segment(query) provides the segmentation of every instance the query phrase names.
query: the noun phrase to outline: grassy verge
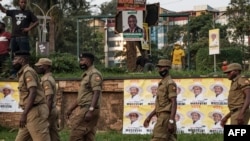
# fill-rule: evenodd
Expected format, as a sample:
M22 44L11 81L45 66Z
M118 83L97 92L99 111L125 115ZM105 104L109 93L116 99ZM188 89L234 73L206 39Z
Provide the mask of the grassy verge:
M119 132L98 132L96 136L96 141L149 141L151 137L151 135L126 135L122 134ZM178 134L178 141L223 141L223 134ZM17 134L17 130L13 130L1 127L0 128L0 141L14 141ZM60 135L61 141L68 141L69 139L69 130L62 130L61 132L60 130Z

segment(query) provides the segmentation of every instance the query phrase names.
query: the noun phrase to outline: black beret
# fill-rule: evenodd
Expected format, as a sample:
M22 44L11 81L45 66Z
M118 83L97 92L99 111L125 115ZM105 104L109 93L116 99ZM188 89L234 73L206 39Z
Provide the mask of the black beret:
M27 51L18 51L13 54L16 56L30 56L30 53Z
M79 55L79 58L88 58L92 60L94 60L95 57L94 56L92 53L83 53Z

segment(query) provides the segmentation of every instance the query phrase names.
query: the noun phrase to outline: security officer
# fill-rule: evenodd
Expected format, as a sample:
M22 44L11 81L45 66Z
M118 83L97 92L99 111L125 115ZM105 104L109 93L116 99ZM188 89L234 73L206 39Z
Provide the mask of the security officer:
M144 123L144 127L146 127L147 128L152 117L155 115L157 116L157 121L154 127L153 131L153 135L151 141L175 141L177 140L176 127L175 116L177 108L177 101L176 84L172 79L170 75L169 76L169 71L171 68L171 60L162 59L160 60L159 60L157 65L159 74L161 75L162 79L159 83L157 91L157 97L155 103L155 108L148 116L145 120Z
M41 78L41 83L46 97L47 103L49 110L49 121L50 127L49 125L50 136L52 141L59 141L60 139L58 132L58 112L56 106L56 92L57 94L56 86L56 82L52 74L51 70L52 62L50 59L46 58L40 58L38 62L35 64L37 73L39 74L43 74L43 76Z
M102 84L103 80L102 75L94 66L93 64L94 60L94 55L90 53L83 53L79 56L80 58L80 68L85 71L82 75L82 78L80 86L78 93L77 101L68 109L66 113L66 116L68 119L74 109L78 107L80 108L72 119L71 121L72 127L70 135L70 141L76 141L80 140L85 141L93 141L95 140L96 128L97 123L100 116L100 105L102 89Z
M19 104L23 111L20 120L19 126L20 126L18 133L16 137L16 141L25 141L29 140L40 141L50 141L49 131L48 127L49 127L48 117L49 113L48 107L46 103L45 97L40 81L39 77L33 68L30 67L28 63L30 54L28 53L30 52L22 51L17 51L15 54L13 61L13 67L18 71L17 75L19 83L18 90L19 88L20 98Z
M236 63L232 63L228 65L226 70L223 72L227 74L228 79L232 81L231 84L228 97L228 107L230 111L221 121L221 125L224 126L229 118L231 117L231 121L230 124L233 125L247 125L249 121L250 115L249 104L250 106L250 81L246 78L242 76L241 75L242 67L240 64Z

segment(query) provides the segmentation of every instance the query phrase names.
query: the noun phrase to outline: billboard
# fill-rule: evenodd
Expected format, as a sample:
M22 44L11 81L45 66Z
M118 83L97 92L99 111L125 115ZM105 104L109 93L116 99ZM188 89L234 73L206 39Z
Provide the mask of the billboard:
M24 111L19 107L19 97L18 82L0 82L0 112L20 112Z
M220 45L219 40L220 38L219 33L219 29L212 29L214 30L209 30L209 55L220 54Z
M141 40L143 37L143 12L141 11L122 11L123 27L123 34L124 40L129 41L141 41Z
M229 111L227 105L227 98L231 82L225 78L192 78L188 79L174 79L177 85L177 113L175 118L177 126L177 133L223 133L223 129L220 125L220 121ZM123 127L123 134L151 134L153 128L156 121L157 117L153 117L148 128L143 127L143 122L147 117L153 110L156 97L158 82L160 82L160 79L133 79L131 80L124 80L124 104Z

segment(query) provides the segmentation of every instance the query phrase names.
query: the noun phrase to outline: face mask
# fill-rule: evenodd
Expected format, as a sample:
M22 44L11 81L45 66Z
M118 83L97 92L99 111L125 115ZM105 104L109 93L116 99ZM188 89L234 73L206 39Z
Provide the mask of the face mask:
M159 72L159 74L163 77L164 77L168 74L168 70L165 69L165 70Z
M82 70L87 70L88 66L85 64L81 64L79 65Z
M22 65L19 63L17 63L13 65L13 68L18 71L22 68Z
M36 67L35 69L38 74L45 74L45 69L44 68L40 68Z

